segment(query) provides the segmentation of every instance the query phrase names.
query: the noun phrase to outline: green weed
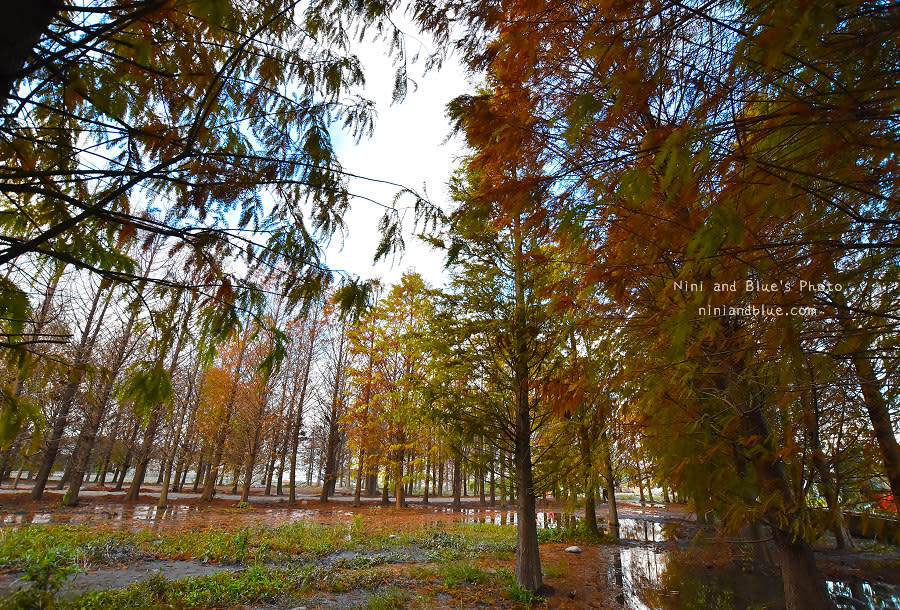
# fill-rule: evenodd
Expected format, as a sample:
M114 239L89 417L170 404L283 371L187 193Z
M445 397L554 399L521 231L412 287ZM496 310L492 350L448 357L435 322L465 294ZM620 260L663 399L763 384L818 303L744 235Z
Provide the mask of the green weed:
M369 610L389 610L406 607L409 597L408 595L396 587L391 587L373 594L367 599L366 608Z

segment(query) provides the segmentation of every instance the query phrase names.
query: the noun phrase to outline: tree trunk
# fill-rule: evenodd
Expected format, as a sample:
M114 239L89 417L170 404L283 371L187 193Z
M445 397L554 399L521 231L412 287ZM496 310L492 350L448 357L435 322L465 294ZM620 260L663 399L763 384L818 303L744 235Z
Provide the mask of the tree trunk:
M453 461L452 486L452 492L453 496L452 507L458 511L461 507L461 498L462 476L460 462L460 458L456 457Z
M31 500L41 500L51 472L55 464L65 429L68 423L68 417L84 374L84 367L87 363L89 354L97 339L97 332L101 326L102 318L111 299L106 299L95 329L94 321L101 298L106 288L102 282L95 294L84 326L84 330L69 372L69 380L64 389L60 404L60 410L56 415L50 435L45 446L41 464L31 494Z
M490 506L496 506L496 486L494 466L493 461L490 467Z
M775 454L774 443L760 405L750 408L743 406L740 411L742 436L747 439L760 439L753 442L754 450L750 456L760 484L759 494L763 497L780 496L780 501L771 505L766 512L768 524L773 533L773 540L780 562L784 586L786 610L815 609L832 609L834 605L827 593L826 583L815 563L812 548L805 540L791 533L798 513L792 507L795 502L781 460L771 458Z
M402 450L395 457L396 471L394 475L395 483L395 507L398 509L404 508L405 498L403 479L403 453Z
M429 482L431 462L431 455L429 450L426 454L426 461L424 469L424 485L423 498L422 502L427 505L429 502Z
M22 71L28 58L39 41L42 34L48 30L53 18L62 8L65 3L61 0L33 0L28 2L4 2L4 13L10 18L0 21L0 40L4 41L4 49L0 56L0 106L4 106L12 93L15 83L23 77Z
M298 462L299 441L302 428L302 424L303 412L312 358L312 346L310 348L305 365L299 400L297 403L297 412L292 423L291 438L291 457L289 479L289 492L288 503L292 505L296 504L296 473Z
M892 424L889 410L873 367L872 362L867 356L858 352L853 355L853 362L858 375L866 408L870 419L875 436L881 450L885 471L892 494L895 505L900 511L900 448Z
M104 414L110 402L115 383L127 357L127 350L138 312L137 307L132 307L130 314L114 356L101 392L99 399L92 401L84 422L72 459L72 472L70 478L70 486L63 500L64 505L73 506L77 503L86 470Z
M532 422L530 396L529 343L527 311L525 297L525 277L522 230L520 218L516 215L513 228L514 255L515 313L513 323L512 339L514 350L512 357L513 386L516 392L515 403L515 422L514 453L518 502L517 507L517 540L515 573L518 584L531 591L536 591L542 587L542 576L537 535L535 491L533 481L531 446Z
M601 438L602 461L603 477L606 482L608 509L607 519L609 530L609 536L615 540L619 540L620 536L616 496L616 484L613 469L611 444L608 439L605 430Z
M228 396L228 400L224 407L224 420L216 431L214 440L213 459L210 465L210 474L206 478L201 499L208 502L212 501L214 495L229 425L232 417L236 399L238 386L248 342L243 341L239 349L236 369L233 373L233 379Z
M359 458L356 481L352 506L357 507L361 505L361 497L362 481L364 470L365 456L363 448L361 446L359 453Z
M516 474L518 494L517 515L517 533L516 564L515 571L517 582L528 590L537 591L542 585L542 577L537 534L536 515L536 501L534 492L531 453L531 423L528 394L527 378L522 378L520 382L517 399L515 451Z
M338 421L340 410L341 393L343 388L344 349L346 330L345 324L341 324L336 356L333 387L328 425L325 466L320 501L324 503L328 501L329 493L333 488L336 481L336 473L338 446Z

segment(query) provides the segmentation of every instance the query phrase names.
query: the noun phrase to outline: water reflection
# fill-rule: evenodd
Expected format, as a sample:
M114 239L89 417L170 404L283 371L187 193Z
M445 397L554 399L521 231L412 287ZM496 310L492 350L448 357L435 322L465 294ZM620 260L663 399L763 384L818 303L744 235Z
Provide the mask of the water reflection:
M681 525L674 523L664 523L660 521L645 519L624 517L619 519L619 533L622 540L647 543L664 542L674 540ZM458 511L464 516L462 521L472 523L487 523L497 525L517 525L517 519L516 511L503 510L487 511L483 509L462 509ZM566 512L543 511L536 514L536 522L539 529L562 528L566 529L575 527L581 522L582 517ZM606 523L601 519L597 523L602 526Z
M650 606L646 605L640 594L648 587L652 587L660 583L669 563L670 556L662 549L651 547L628 547L620 549L614 556L613 577L609 581L619 588L620 593L616 597L617 601L626 608L638 610L649 610ZM651 607L661 607L655 604Z
M709 564L693 560L682 551L655 545L619 548L607 573L608 584L618 590L616 601L625 608L640 610L659 609L701 608L713 610L739 608L784 608L783 587L779 574L756 569L752 564L736 562ZM895 585L857 580L827 581L828 590L837 607L848 610L862 608L875 610L900 609L900 589Z
M12 526L34 524L100 525L127 528L131 527L140 528L156 525L180 526L198 524L205 526L220 526L232 524L234 516L242 514L243 508L224 508L211 513L208 508L196 505L173 505L167 508L161 509L154 505L119 506L107 504L100 504L95 506L83 506L73 510L62 510L58 512L31 512L25 511L0 514L0 526ZM308 509L296 509L272 508L248 513L248 517L264 522L281 523L302 520L313 520L320 512ZM349 518L353 513L338 511L341 516Z

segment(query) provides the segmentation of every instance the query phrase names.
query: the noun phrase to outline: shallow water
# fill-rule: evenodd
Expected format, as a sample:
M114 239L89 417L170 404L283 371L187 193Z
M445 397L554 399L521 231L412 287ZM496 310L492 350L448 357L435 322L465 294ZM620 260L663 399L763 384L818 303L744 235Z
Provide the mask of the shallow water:
M275 508L247 511L237 508L211 508L195 505L174 505L162 510L153 505L136 505L132 506L103 503L103 504L80 506L76 508L50 511L21 511L0 513L0 526L10 526L34 524L52 524L87 525L136 530L141 529L178 529L186 527L224 527L252 522L272 524L286 523L301 520L316 520L322 511L298 508ZM342 511L331 511L328 515L337 515Z
M675 548L651 544L624 547L615 555L607 576L609 584L619 591L616 600L622 607L635 610L695 608L700 609L766 608L777 609L784 607L783 586L779 576L747 564L729 563L722 565L687 563L680 561L682 556ZM838 608L850 610L865 608L873 610L900 609L900 587L884 583L859 580L828 580L826 584L830 594Z

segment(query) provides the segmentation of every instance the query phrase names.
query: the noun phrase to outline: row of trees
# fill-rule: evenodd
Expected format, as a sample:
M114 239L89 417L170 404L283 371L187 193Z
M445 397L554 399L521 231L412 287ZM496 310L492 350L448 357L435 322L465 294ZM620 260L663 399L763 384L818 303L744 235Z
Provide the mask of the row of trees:
M313 2L303 11L291 0L253 4L192 0L66 6L52 0L29 4L26 25L6 32L9 51L2 59L0 284L4 372L0 433L7 444L3 468L42 446L34 490L39 496L67 438L78 438L66 464L73 502L98 439L120 439L139 486L159 437L166 490L192 468L202 474L208 498L224 466L249 486L257 462L297 477L301 424L308 400L321 411L320 458L324 500L341 472L354 472L357 490L378 471L401 502L410 478L445 479L434 471L452 459L454 472L513 474L520 515L517 578L531 590L542 584L533 514L536 492L555 487L586 498L614 480L616 457L628 452L698 509L730 529L766 526L779 552L789 607L830 606L809 545L826 525L843 545L841 508L889 492L900 502L900 448L896 436L898 59L896 6L882 2L605 2L551 3L510 1ZM404 38L391 17L403 6L438 45L432 67L451 49L461 52L485 87L450 104L450 118L472 149L454 185L457 210L446 219L422 199L415 205L427 221L446 220L429 238L447 249L453 281L438 295L410 276L381 296L373 286L348 285L324 298L334 279L317 254L352 199L327 135L337 121L358 136L371 128L371 104L351 94L363 79L347 41L362 29L384 35L398 64L396 99L406 91ZM387 210L381 254L398 236L397 211ZM371 307L359 320L336 313L369 299ZM824 523L809 506L820 497L829 509Z
M841 542L840 501L872 484L900 503L900 449L896 435L897 241L897 82L896 7L883 3L697 2L421 3L422 23L451 38L457 18L488 34L458 39L475 69L487 70L487 86L479 95L458 98L452 111L474 152L467 167L480 176L470 196L490 213L495 225L513 230L524 223L532 234L571 246L564 257L583 266L569 277L583 288L563 312L594 310L613 325L614 349L631 412L665 478L729 528L765 524L779 553L788 608L832 606L809 547L820 530L808 507L814 485L830 507L830 524Z

